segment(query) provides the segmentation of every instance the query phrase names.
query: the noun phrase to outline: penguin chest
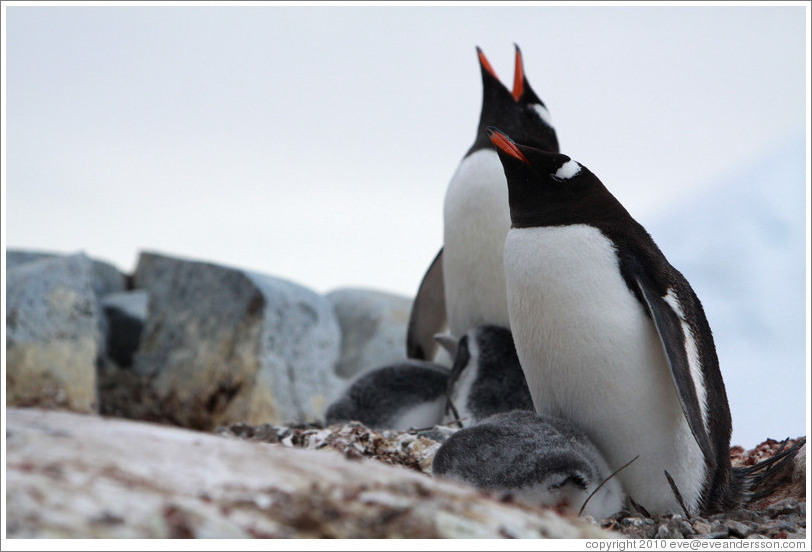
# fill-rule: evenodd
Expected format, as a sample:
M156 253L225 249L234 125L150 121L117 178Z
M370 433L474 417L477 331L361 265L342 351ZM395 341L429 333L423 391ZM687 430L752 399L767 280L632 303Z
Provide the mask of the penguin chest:
M594 387L619 392L636 387L642 378L652 384L650 376L665 360L656 334L642 307L630 291L621 276L614 246L598 229L585 225L513 229L508 236L505 248L505 267L511 319L518 325L513 334L534 402L542 398L560 408L569 396L577 392L587 392Z
M509 322L505 288L503 255L504 243L510 224L507 189L504 173L496 153L492 150L480 150L465 158L452 178L447 191L444 204L444 236L443 269L449 329L453 336L461 336L469 329L485 322L507 326Z
M619 475L630 496L654 512L676 506L662 473L665 468L676 477L681 491L695 504L701 490L701 473L694 473L691 464L702 466L701 454L685 421L656 328L622 278L614 245L599 229L586 225L511 229L505 243L505 270L511 325L518 354L537 412L561 416L579 424L606 456L613 470L640 455L640 459Z

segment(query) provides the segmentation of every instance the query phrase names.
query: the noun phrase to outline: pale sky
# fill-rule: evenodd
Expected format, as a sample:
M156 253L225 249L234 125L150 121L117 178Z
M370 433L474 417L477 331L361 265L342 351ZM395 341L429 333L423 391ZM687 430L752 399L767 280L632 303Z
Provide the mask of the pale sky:
M563 152L592 169L642 224L673 203L755 157L805 125L805 7L589 7L585 6L457 7L199 7L39 7L6 4L7 246L69 252L81 250L130 272L143 249L246 268L289 279L321 292L345 286L369 287L411 296L442 240L442 200L451 175L473 139L482 95L475 46L482 47L502 81L511 86L514 41L523 49L527 78L550 109Z

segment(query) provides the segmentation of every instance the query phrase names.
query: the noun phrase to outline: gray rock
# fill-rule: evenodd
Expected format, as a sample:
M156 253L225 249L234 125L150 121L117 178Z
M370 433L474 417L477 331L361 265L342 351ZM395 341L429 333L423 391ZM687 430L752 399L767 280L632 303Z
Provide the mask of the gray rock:
M44 258L8 267L6 284L7 300L6 308L7 405L61 407L84 412L96 411L97 406L96 381L96 365L101 345L100 320L97 301L92 288L93 276L93 263L83 253L65 257Z
M114 293L106 296L102 299L101 306L106 322L106 334L105 338L106 346L106 354L120 367L132 367L132 359L140 341L141 334L147 317L148 295L146 291L140 290Z
M724 514L721 514L722 518L711 521L711 529L710 533L722 533L729 534L729 530L725 522L724 518Z
M706 534L712 531L710 524L706 521L701 519L697 519L693 521L692 528L697 534Z
M771 517L776 517L783 514L791 514L800 512L800 505L797 499L793 498L788 498L767 506L766 513Z
M406 358L406 348L405 341L412 300L402 296L372 290L347 288L331 291L326 296L333 306L341 328L342 336L341 357L337 370L338 376L347 379L367 370L401 361Z
M696 533L690 523L685 520L681 520L683 521L679 521L679 525L680 531L684 537L689 537L695 535Z
M232 422L263 423L305 422L320 420L326 406L341 392L343 382L334 374L339 355L340 331L330 304L325 298L305 288L283 280L208 263L188 261L142 252L134 278L135 286L149 292L149 314L134 361L135 372L148 379L162 415L184 426L205 429Z
M679 521L672 519L658 527L655 538L662 539L683 539L684 537L680 528Z
M126 287L126 276L119 271L115 266L106 262L92 259L93 269L93 281L92 286L96 297L100 299L109 294L124 291ZM66 255L56 253L9 249L6 253L6 264L7 270L15 267L45 259L52 259L65 257Z
M745 538L754 532L754 528L753 528L748 525L738 521L732 520L728 520L727 525L730 535L740 538Z

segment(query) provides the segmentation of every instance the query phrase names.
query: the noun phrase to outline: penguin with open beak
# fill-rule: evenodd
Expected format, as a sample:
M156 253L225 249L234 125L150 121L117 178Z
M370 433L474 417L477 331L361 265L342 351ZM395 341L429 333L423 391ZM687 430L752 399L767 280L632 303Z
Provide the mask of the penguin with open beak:
M503 245L510 223L506 182L496 151L487 134L487 126L499 126L523 142L548 151L558 151L558 142L548 109L532 88L525 74L522 53L516 45L513 89L509 90L500 81L482 50L477 48L483 88L483 97L476 137L451 179L444 199L444 244L427 271L416 294L407 331L407 357L425 360L435 360L437 349L433 336L446 331L459 340L467 331L483 324L493 324L509 328L509 322L503 266Z

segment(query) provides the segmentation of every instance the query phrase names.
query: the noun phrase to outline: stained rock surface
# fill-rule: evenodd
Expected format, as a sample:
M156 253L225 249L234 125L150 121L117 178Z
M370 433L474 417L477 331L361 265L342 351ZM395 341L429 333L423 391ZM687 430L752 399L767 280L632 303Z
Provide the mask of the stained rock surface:
M404 360L406 356L405 341L412 300L398 295L371 290L352 288L341 288L328 293L326 297L333 307L342 330L342 342L341 355L336 371L341 378L348 379L364 371Z
M582 519L561 517L552 511L502 503L463 486L434 479L418 471L370 460L352 460L333 450L301 450L279 443L248 442L218 435L146 423L61 412L11 408L7 412L7 534L9 538L228 538L251 537L294 538L592 538L614 536Z
M181 426L209 430L220 424L238 421L279 423L313 421L322 417L326 405L340 392L343 383L334 372L339 355L340 330L331 306L323 296L288 281L209 263L183 260L150 253L142 253L134 277L135 286L148 292L150 306L140 345L134 357L134 371L145 379L165 417Z
M97 298L93 289L94 275L92 262L84 253L63 257L46 257L10 266L7 271L6 290L6 369L7 405L59 407L82 412L93 412L97 410L96 365L102 345L100 317Z

